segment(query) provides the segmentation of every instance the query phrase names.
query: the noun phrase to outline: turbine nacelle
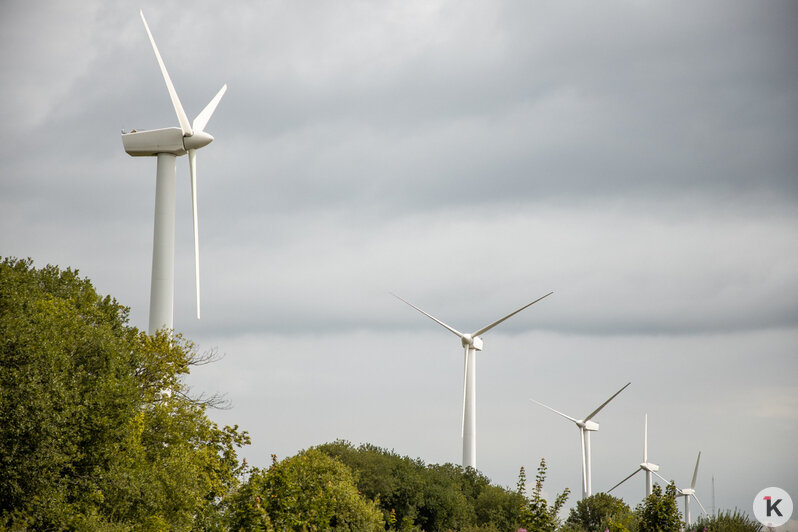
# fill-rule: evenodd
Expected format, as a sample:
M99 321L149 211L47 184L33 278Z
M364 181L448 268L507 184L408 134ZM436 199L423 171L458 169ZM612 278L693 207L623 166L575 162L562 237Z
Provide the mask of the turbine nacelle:
M208 145L214 140L213 136L203 131L198 131L190 136L184 136L179 126L159 129L138 131L134 130L129 133L122 133L123 148L130 156L156 156L160 153L166 153L178 156L185 155L190 149L198 149Z
M580 427L587 431L598 431L599 429L599 424L595 422L589 420L587 421L581 421L576 424L580 426Z
M654 472L659 471L659 466L656 464L645 462L644 462L640 464L640 469L651 472Z
M477 336L473 336L470 334L463 334L461 338L461 343L464 348L469 348L474 349L480 351L483 349L483 341L481 337Z

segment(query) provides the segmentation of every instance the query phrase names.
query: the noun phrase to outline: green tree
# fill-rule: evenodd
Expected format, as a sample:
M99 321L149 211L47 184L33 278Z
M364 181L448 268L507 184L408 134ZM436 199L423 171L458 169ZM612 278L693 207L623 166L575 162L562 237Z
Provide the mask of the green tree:
M279 462L273 456L274 464L267 470L255 469L245 484L228 499L228 519L232 530L280 530L335 531L354 530L359 531L384 530L384 521L378 507L358 492L353 471L339 461L316 449L312 448Z
M681 515L677 507L676 500L676 489L675 484L671 483L667 485L664 493L659 485L655 484L653 487L652 492L636 510L640 520L639 525L641 530L648 532L678 532L681 528Z
M412 529L424 504L425 468L423 462L405 457L370 444L363 444L356 448L349 442L340 440L320 445L317 449L341 461L356 473L358 490L369 499L375 501L381 508L386 522L391 530Z
M541 459L536 476L536 482L530 497L526 497L526 476L525 469L521 466L517 488L517 492L524 497L521 513L521 527L538 532L552 532L561 524L557 515L567 500L570 490L566 487L563 492L555 497L554 505L549 505L546 499L542 497L543 486L546 476L547 467L544 459Z
M516 492L491 484L489 479L472 468L464 468L454 464L426 465L420 460L411 458L368 444L355 447L349 442L338 441L321 445L318 449L342 461L356 472L358 489L367 497L379 505L390 530L516 530L520 522L520 513L524 498Z
M759 532L765 529L763 525L740 510L736 509L733 511L726 511L713 516L702 516L697 522L690 526L687 530L701 532Z
M590 532L603 532L607 530L628 530L632 528L633 518L631 508L620 499L605 493L598 493L577 502L576 507L570 510L566 525L574 530L582 530Z
M181 379L193 363L204 360L191 343L166 331L151 337L128 325L128 309L110 297L98 295L89 280L80 278L77 271L50 266L34 269L32 261L6 258L0 264L0 527L43 529L127 529L134 528L182 530L214 522L219 500L235 483L239 467L235 449L249 441L236 427L220 429L205 416L206 403L189 399ZM162 390L172 390L170 399L163 401Z

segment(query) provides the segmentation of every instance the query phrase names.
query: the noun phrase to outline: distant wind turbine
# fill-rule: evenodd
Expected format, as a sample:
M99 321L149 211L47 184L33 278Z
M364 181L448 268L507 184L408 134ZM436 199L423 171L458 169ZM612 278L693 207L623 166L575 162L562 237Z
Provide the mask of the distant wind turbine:
M480 336L514 315L554 293L550 292L545 295L492 323L470 334L462 333L393 293L393 296L420 312L459 337L465 350L464 357L463 414L462 416L461 433L463 441L463 456L462 463L463 467L471 467L476 469L476 402L475 398L476 378L476 351L481 351L483 347L483 342Z
M704 514L707 514L707 512L698 498L695 493L695 488L701 452L699 451L696 462L693 476L690 487L681 489L677 488L678 496L680 497L684 497L684 504L685 510L684 514L685 524L687 527L691 524L690 501L690 497L693 497L699 505Z
M200 318L200 291L196 178L196 151L213 141L213 136L203 131L227 88L226 84L190 124L170 78L142 11L139 12L166 84L180 127L174 127L142 131L122 132L122 140L125 151L132 156L157 156L156 188L150 313L148 330L151 335L163 327L173 329L174 283L174 242L175 208L176 157L188 154L189 158L194 234L195 275L198 319Z
M592 420L607 404L632 383L627 383L603 403L590 413L583 419L577 419L569 416L533 399L530 400L575 423L579 429L580 433L582 456L582 499L589 497L592 493L592 478L590 436L590 432L599 430L599 424Z
M636 474L641 471L645 471L645 493L646 497L651 495L653 486L653 473L664 480L666 480L657 473L659 469L658 465L648 462L647 441L647 415L646 413L644 424L644 446L643 461L635 471L607 491L608 494L627 480Z

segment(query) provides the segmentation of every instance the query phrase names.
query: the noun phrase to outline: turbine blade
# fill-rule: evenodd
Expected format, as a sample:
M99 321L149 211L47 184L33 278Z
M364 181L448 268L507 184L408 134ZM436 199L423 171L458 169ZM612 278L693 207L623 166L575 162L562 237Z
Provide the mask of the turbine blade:
M196 149L188 150L190 173L190 177L192 201L193 223L195 266L196 297L197 303L197 319L200 319L200 279L199 256L198 225L197 202L196 177Z
M696 482L697 478L697 475L701 453L700 450L697 457L694 473L691 483L691 489L695 489Z
M578 424L579 424L580 421L563 413L556 410L544 404L533 399L529 399L533 402L543 407L548 409L553 412L565 418Z
M586 417L584 419L585 422L591 419L600 411L613 399L619 394L627 387L632 383L629 382L614 394Z
M482 328L472 334L475 337L485 333L499 324L518 313L532 305L537 302L552 294L554 292L549 292L549 293L537 299L513 312L502 318L494 322L489 325Z
M203 131L209 120L213 114L219 102L227 89L227 85L225 84L216 95L195 118L192 124L194 131Z
M607 493L609 493L616 488L628 480L640 471L643 469L639 467L639 468L634 471L634 472L618 483L608 490Z
M431 315L393 293L392 295L431 319L439 324L462 339L465 335Z
M191 136L193 133L191 126L167 71L154 39L143 14L143 10L140 10L141 17L153 48L168 90L182 131L184 136Z
M693 497L699 505L705 515L709 515L703 505L695 494L692 494Z
M667 484L671 484L669 483L673 482L668 480L657 472L656 471L652 471L653 474L658 477L662 480Z
M645 414L644 429L644 455L643 462L647 464L647 414Z

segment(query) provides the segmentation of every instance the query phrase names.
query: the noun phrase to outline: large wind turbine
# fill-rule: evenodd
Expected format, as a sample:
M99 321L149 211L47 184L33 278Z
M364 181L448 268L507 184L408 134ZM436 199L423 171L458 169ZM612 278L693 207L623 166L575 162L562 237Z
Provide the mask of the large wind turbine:
M592 420L607 404L632 383L627 383L603 403L590 413L583 419L577 419L569 416L533 399L532 401L575 423L580 432L582 456L582 499L589 497L592 493L592 478L590 436L590 432L599 430L599 424Z
M678 496L680 497L684 497L684 504L685 510L684 514L685 524L687 527L691 524L690 501L690 497L693 497L699 505L704 514L707 514L707 512L698 498L695 493L695 488L701 452L699 451L696 462L693 476L690 487L681 489L677 488Z
M464 371L462 431L463 447L463 456L462 463L463 467L471 467L476 469L476 402L475 397L476 379L475 356L477 351L481 351L483 347L483 342L480 336L511 317L553 293L553 291L545 295L492 323L470 334L462 333L400 297L395 295L399 299L442 326L459 337L464 348Z
M607 491L608 494L617 487L636 474L641 471L645 471L645 491L646 497L651 495L653 486L653 474L655 474L661 478L663 478L656 472L660 469L658 465L648 462L647 443L647 414L645 415L644 430L644 446L643 461L635 471Z
M174 277L174 248L176 157L188 154L190 171L194 236L195 274L197 305L197 318L200 319L200 292L196 179L196 151L213 141L213 136L203 131L227 88L226 84L190 124L168 73L142 11L139 11L172 101L180 126L151 130L122 132L122 140L125 151L132 156L157 156L156 189L151 292L148 332L152 334L164 327L173 329Z

